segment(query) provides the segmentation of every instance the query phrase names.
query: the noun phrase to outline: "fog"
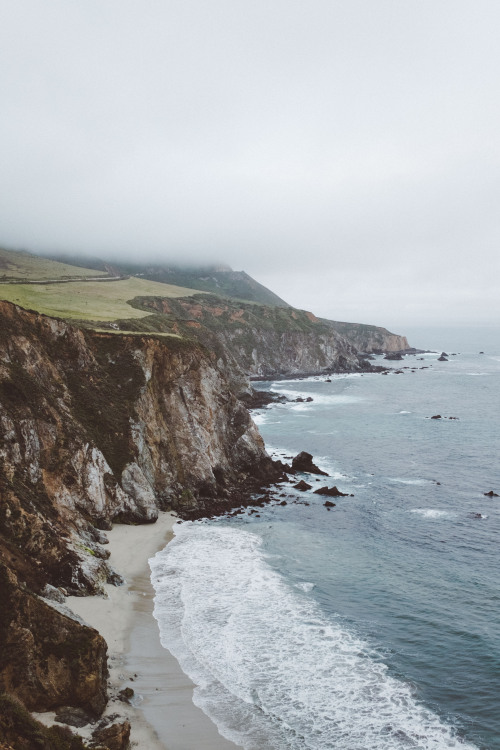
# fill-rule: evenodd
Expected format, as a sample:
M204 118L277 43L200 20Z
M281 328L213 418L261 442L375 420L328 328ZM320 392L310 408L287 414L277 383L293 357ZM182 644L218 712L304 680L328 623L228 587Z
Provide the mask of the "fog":
M500 5L495 1L433 0L312 0L181 0L44 0L5 0L1 10L0 37L1 246L47 252L75 252L109 258L154 259L166 262L222 262L252 275L292 304L330 318L372 323L404 332L404 325L487 325L500 322L500 180L500 82Z

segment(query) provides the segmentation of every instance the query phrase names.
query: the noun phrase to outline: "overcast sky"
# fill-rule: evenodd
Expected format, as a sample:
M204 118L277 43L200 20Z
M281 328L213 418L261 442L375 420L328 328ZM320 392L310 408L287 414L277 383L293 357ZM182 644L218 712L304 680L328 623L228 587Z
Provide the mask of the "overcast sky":
M404 325L428 324L500 323L500 2L490 0L3 0L0 12L0 245L12 248L80 252L103 256L218 261L243 269L296 306L330 318L379 324L404 333Z

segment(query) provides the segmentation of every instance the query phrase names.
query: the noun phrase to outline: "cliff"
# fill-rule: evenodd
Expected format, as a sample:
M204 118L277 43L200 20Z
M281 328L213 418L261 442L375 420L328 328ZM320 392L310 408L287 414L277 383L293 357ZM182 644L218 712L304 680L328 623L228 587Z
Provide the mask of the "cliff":
M118 327L129 328L150 326L152 330L170 331L198 341L217 354L218 359L225 363L227 376L234 379L239 372L241 389L247 377L271 377L323 372L346 371L358 371L361 366L354 347L346 338L333 329L330 324L315 317L312 313L295 309L246 303L202 294L190 297L174 299L156 298L136 298L131 305L144 310L151 310L154 314L137 322L130 320L118 322Z
M11 602L0 619L0 687L39 709L70 703L100 712L106 693L105 644L97 633L68 618L61 606L47 599L47 583L58 589L57 595L99 593L103 582L121 582L107 562L105 530L115 521L135 523L154 522L159 509L177 508L182 514L211 512L238 503L260 483L278 478L279 473L265 452L263 442L245 407L233 394L215 355L194 342L171 337L128 336L79 330L65 322L24 310L8 302L0 302L0 551L2 603ZM78 683L86 688L79 694Z
M328 321L332 328L339 334L344 337L355 347L356 351L367 353L395 352L404 351L410 348L406 337L389 332L387 329L371 325L341 322L335 321Z

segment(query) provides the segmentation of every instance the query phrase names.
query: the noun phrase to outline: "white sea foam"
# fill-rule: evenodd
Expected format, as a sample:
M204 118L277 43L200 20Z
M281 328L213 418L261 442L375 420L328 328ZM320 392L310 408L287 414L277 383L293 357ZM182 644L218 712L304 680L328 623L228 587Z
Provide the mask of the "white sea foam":
M302 406L311 407L315 405L332 406L339 404L346 404L358 402L363 399L358 396L354 396L346 394L323 394L316 392L312 392L301 390L296 390L287 388L277 387L274 390L292 400L300 397L304 399L311 397L313 402L300 402L297 404L292 403L291 406Z
M307 593L311 591L312 591L315 586L315 584L311 582L302 582L296 584L296 588L303 591Z
M252 414L252 418L253 420L256 425L260 425L264 424L267 420L268 416L267 414L263 412L258 412L260 413L254 413Z
M437 715L418 703L410 686L392 677L365 643L333 620L327 620L311 597L293 587L271 568L261 550L259 536L240 529L198 524L184 524L176 529L176 538L150 562L156 595L154 613L159 624L162 644L170 649L196 684L194 700L216 723L222 733L248 750L400 750L411 748L419 750L470 750L474 746L459 742L452 730Z
M431 480L419 478L420 479L411 479L396 477L391 477L388 481L395 483L413 486L425 485L430 483Z
M416 508L409 511L422 516L425 518L434 519L451 517L451 515L448 511L436 509L424 508Z

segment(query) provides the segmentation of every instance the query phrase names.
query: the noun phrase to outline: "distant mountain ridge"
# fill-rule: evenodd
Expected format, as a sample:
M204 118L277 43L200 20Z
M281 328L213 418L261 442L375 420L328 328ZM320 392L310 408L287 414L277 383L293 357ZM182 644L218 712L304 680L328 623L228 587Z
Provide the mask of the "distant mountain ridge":
M118 261L103 261L99 259L64 255L50 255L53 260L112 273L119 275L125 274L167 284L190 288L223 296L261 304L282 307L291 307L288 303L254 279L244 271L233 271L229 266L221 264L214 264L203 266L181 266L154 262L141 264Z

